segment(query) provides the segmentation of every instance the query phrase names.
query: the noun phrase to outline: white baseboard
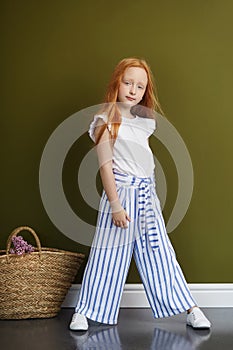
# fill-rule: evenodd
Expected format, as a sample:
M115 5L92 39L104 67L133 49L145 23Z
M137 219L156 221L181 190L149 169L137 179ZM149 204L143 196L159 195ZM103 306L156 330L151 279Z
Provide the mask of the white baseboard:
M233 284L188 284L193 296L197 302L200 307L233 307ZM150 307L145 294L144 288L142 284L125 284L125 285L121 302L121 308L148 308ZM81 285L77 284L73 284L70 289L61 307L71 308L75 307L78 299Z

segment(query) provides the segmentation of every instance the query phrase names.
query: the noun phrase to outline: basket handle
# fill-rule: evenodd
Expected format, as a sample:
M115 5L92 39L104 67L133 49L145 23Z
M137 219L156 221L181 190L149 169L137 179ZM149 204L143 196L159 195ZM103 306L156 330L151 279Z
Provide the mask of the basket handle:
M6 249L7 261L8 259L9 251L11 246L12 240L12 238L18 235L18 233L24 230L26 230L30 232L33 236L36 242L37 247L39 252L39 257L41 257L41 244L39 238L33 229L27 226L22 226L13 230L12 232L9 236L7 242Z

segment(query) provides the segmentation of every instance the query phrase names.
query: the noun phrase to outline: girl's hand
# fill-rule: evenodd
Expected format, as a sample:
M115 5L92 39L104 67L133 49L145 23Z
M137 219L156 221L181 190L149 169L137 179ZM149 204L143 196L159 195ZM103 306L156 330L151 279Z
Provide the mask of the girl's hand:
M128 228L127 221L131 221L131 220L126 211L122 208L120 211L114 212L112 214L112 218L114 225L116 225L117 227Z

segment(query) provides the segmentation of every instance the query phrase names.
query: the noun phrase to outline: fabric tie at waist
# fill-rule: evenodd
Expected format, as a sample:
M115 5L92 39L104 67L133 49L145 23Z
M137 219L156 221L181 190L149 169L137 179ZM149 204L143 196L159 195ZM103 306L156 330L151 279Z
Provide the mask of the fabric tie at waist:
M156 211L155 205L153 200L156 195L155 190L155 183L153 177L137 177L127 174L119 173L114 170L114 174L117 187L121 186L128 187L138 187L138 217L139 221L138 226L140 232L140 236L142 233L143 247L143 253L145 250L145 246L146 236L147 234L152 250L156 251L159 247L159 238L157 226L156 214L155 209Z

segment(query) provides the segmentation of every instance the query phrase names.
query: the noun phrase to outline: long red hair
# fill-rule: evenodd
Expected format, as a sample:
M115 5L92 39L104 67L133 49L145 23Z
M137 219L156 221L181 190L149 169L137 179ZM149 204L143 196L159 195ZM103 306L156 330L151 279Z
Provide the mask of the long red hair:
M156 88L151 70L148 64L144 59L134 58L126 58L121 60L115 68L109 83L107 89L104 99L104 106L101 112L107 114L108 122L111 126L111 139L116 140L121 122L121 116L120 111L117 105L117 101L119 88L124 74L126 70L131 67L136 67L143 68L146 72L148 80L147 86L143 97L139 104L131 108L131 113L151 118L155 117L154 111L164 114L160 105L157 94ZM107 125L105 124L97 133L96 143L98 143Z

